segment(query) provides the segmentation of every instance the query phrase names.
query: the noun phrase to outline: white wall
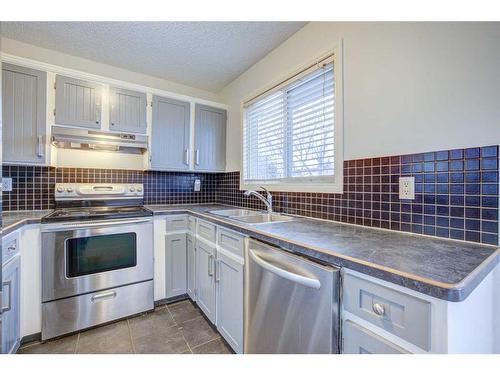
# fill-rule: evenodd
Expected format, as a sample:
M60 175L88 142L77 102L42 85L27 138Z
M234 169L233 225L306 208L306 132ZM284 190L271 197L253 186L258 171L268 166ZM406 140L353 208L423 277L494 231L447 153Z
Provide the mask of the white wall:
M227 148L227 171L239 170L241 161L241 101L258 90L276 81L324 52L337 38L344 38L344 159L353 159L494 144L500 144L500 104L499 99L500 77L500 23L362 23L314 22L307 25L231 83L221 93L221 99L230 105Z
M166 80L143 74L134 72L113 66L51 50L28 44L7 38L2 38L2 48L4 53L10 54L21 57L76 70L109 78L162 90L174 92L178 94L191 96L207 100L217 101L220 97L215 93Z

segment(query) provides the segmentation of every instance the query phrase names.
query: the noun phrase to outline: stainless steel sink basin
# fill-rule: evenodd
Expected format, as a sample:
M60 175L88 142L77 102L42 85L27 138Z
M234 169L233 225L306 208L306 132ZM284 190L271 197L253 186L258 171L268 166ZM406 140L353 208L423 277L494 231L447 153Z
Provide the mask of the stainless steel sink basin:
M262 214L262 211L251 210L247 209L225 209L223 210L218 210L208 211L212 214L227 217L252 216Z
M260 224L278 222L285 222L294 220L294 217L286 216L278 214L261 214L257 215L246 216L230 217L232 219L250 224Z

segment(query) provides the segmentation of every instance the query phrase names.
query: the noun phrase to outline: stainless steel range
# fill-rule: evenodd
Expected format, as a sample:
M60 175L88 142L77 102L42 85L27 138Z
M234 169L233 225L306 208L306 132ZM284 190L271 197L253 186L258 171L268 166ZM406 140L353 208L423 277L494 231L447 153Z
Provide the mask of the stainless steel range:
M153 235L152 212L143 207L143 186L139 184L56 184L55 191L56 210L42 219L42 340L59 336L145 311L153 309Z

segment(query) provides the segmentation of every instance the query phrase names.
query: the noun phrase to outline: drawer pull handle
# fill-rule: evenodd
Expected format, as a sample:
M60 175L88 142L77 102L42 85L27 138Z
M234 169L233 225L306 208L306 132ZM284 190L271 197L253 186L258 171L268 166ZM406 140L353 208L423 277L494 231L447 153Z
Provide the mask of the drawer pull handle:
M382 304L376 303L372 305L372 309L375 314L379 316L381 316L385 315L385 308Z
M112 298L116 297L116 292L114 291L110 292L108 292L94 295L91 297L91 301L94 302L105 299Z
M208 276L212 277L214 275L213 268L213 255L209 255L208 258Z
M3 292L5 300L6 305L5 306L1 306L0 312L3 313L10 311L12 307L12 280L9 280L2 283L3 287ZM7 289L8 287L8 291L7 293ZM8 298L8 302L7 304L7 300Z
M17 247L15 246L17 245L14 244L10 245L7 249L9 253L15 251Z

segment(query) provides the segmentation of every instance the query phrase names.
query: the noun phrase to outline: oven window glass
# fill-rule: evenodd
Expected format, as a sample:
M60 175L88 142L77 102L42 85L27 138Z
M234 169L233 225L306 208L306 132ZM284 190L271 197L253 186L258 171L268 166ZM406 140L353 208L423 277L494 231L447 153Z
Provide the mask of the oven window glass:
M136 233L122 233L114 234L66 239L66 257L67 261L66 274L68 278L133 267L137 265Z

